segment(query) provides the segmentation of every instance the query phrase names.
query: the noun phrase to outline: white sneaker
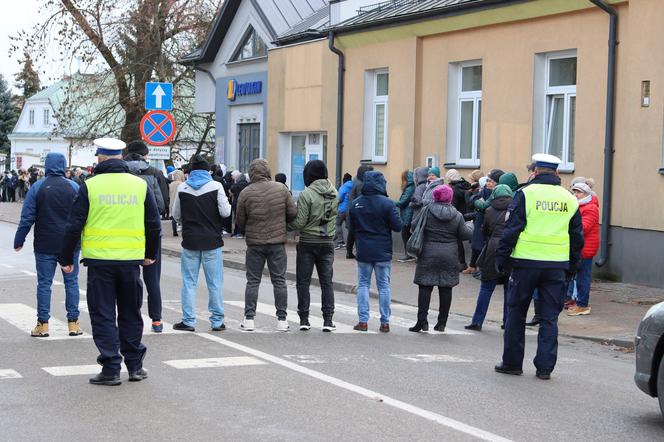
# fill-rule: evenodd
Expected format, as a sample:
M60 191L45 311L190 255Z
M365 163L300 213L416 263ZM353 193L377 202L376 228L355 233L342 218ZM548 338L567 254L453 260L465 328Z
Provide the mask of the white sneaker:
M277 323L277 330L280 331L284 331L284 332L289 330L289 325L287 320L285 319L281 320L280 318Z
M254 331L255 327L254 319L250 319L244 318L242 322L241 323L240 328L245 331Z

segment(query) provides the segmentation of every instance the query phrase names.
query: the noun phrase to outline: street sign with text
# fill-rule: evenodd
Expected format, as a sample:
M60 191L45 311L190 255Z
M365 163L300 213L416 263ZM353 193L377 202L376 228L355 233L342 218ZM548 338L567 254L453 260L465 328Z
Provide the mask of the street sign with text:
M173 87L172 83L148 82L147 81L145 91L145 110L172 110L173 106Z

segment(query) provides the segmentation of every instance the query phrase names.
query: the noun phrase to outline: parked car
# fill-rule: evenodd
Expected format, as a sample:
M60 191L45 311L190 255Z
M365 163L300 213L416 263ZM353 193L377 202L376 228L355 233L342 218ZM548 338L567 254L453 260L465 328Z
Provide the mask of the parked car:
M653 397L658 397L660 408L664 416L664 301L650 308L640 323L637 332L635 339L636 367L635 382L639 389Z

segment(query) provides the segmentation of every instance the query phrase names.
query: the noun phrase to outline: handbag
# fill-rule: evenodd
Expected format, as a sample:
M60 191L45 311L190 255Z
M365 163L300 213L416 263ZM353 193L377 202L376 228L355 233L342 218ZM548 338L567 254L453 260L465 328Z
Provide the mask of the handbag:
M406 251L418 257L421 253L423 248L424 238L424 232L426 225L426 221L428 217L428 206L425 206L420 212L416 221L416 223L411 236L408 241L406 245Z

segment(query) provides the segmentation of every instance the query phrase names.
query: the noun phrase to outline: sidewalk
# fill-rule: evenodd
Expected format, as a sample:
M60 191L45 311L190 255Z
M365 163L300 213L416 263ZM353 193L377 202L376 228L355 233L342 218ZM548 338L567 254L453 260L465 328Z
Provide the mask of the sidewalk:
M664 289L601 281L593 281L591 296L592 315L571 318L562 313L559 319L559 329L561 335L586 339L632 348L636 328L650 306L664 300ZM399 263L394 260L392 274L392 300L417 307L417 286L412 282L415 269L415 263ZM479 291L479 282L470 275L460 275L461 282L453 291L452 313L470 318L474 311L477 295ZM336 291L354 292L356 284L356 262L345 258L345 250L338 250L334 265L334 283ZM244 270L244 256L246 245L244 240L236 240L226 236L224 249L224 265L228 268ZM172 236L170 221L163 221L162 253L179 258L181 247L180 242L181 238ZM502 320L502 288L498 287L494 293L486 320L499 324ZM0 203L0 221L17 223L20 216L20 203ZM287 279L294 281L296 256L295 243L289 243L287 247L288 257L288 266ZM438 299L434 291L431 309L437 309ZM318 284L315 272L313 283ZM532 306L528 318L532 317Z

